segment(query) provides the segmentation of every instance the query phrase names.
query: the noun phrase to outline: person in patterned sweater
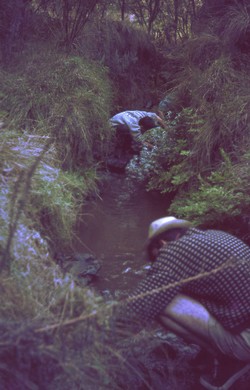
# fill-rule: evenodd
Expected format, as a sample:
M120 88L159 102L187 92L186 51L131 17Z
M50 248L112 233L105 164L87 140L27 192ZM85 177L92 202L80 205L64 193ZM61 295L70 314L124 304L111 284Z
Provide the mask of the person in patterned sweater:
M230 361L241 363L235 375L243 373L250 368L250 340L250 249L244 242L230 234L217 230L204 230L193 227L190 222L172 217L163 217L151 223L146 247L148 255L152 265L146 277L129 297L126 307L127 312L141 321L157 320L170 331L199 346L221 360L228 357ZM214 388L207 384L207 380L203 378L201 382L205 388Z

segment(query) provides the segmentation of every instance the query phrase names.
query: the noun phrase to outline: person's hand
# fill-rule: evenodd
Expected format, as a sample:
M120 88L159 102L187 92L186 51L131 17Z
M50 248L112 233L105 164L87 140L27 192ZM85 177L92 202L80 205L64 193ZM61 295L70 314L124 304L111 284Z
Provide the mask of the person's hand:
M161 117L157 116L157 120L161 127L165 128L166 130L167 126L165 122Z

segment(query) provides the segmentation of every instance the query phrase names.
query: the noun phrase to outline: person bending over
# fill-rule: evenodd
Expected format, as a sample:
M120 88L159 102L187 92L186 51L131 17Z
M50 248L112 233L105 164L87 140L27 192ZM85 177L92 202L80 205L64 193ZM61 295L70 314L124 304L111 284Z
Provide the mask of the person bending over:
M221 367L230 363L233 367L231 373L228 365L227 375L231 378L221 378L215 375L209 379L201 376L200 383L207 389L218 389L212 381L226 381L226 386L222 389L228 389L236 379L250 368L250 248L241 240L225 232L217 230L203 230L193 227L190 222L172 217L163 217L151 223L146 247L149 258L152 262L152 266L147 275L131 295L126 305L126 313L143 321L156 319L167 329L189 342L199 345L203 350L207 351L219 361Z
M157 126L159 122L159 124L164 127L165 126L164 122L156 113L152 112L133 110L135 111L124 111L119 113L115 115L109 119L109 122L112 127L116 127L119 125L127 125L129 129L132 136L133 137L138 137L141 133L140 129L139 120L147 116L148 117L152 118L154 121L154 125Z
M115 143L116 154L118 158L129 158L140 151L142 144L140 137L144 132L152 128L156 127L158 123L164 125L162 120L154 113L143 111L126 111L118 114L112 117L109 121L110 125L115 128L116 144Z

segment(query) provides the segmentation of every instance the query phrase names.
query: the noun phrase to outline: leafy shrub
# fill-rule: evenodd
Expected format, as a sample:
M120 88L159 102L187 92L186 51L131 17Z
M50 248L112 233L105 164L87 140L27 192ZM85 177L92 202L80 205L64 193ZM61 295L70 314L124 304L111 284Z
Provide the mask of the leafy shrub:
M239 224L243 224L243 220L250 217L250 195L249 179L250 169L247 161L249 158L249 152L243 155L241 161L235 164L232 163L228 155L221 149L221 155L224 161L217 170L215 170L208 176L203 178L199 175L199 184L195 187L190 189L188 196L184 193L180 192L179 198L175 199L170 208L170 212L176 213L199 224L203 224L207 226L225 227L226 221L231 223L225 228L233 233L238 229L237 224L232 222L236 219ZM245 239L249 241L250 237L244 233Z
M168 132L161 128L157 127L147 131L142 137L141 135L141 140L144 144L141 150L139 155L135 155L130 161L126 168L126 171L129 176L137 181L142 182L146 184L150 181L151 177L160 173L161 169L162 150L164 149L164 153L166 154L169 147L169 141Z
M204 121L191 109L184 109L171 120L167 122L167 129L157 128L147 131L143 136L145 141L154 146L153 147L143 146L140 156L135 156L130 162L127 167L127 171L131 177L133 177L142 182L144 182L148 190L152 190L156 189L162 193L170 192L174 192L185 183L189 182L196 174L190 162L192 141L193 135L197 132L200 125Z

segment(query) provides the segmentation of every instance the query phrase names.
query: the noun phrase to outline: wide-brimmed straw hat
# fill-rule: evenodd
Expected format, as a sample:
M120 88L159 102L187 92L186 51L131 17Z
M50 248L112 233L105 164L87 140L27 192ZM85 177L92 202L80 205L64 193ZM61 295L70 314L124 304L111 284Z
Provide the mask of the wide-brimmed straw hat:
M186 228L191 227L191 223L190 222L186 220L178 219L172 216L167 216L169 217L164 217L156 220L151 223L149 227L148 238L146 245L148 245L151 241L162 233L176 228Z

